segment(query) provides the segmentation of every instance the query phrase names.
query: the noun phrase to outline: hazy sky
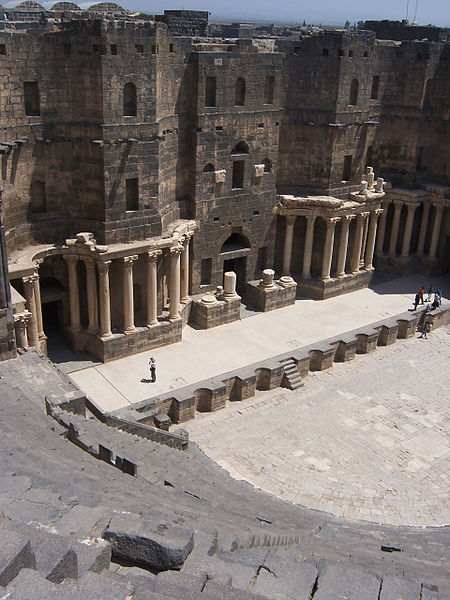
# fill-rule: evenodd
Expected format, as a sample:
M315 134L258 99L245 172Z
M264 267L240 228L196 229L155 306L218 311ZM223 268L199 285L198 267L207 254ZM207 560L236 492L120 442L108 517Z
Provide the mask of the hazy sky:
M125 8L144 11L152 14L161 13L166 9L186 9L207 10L211 12L210 20L224 18L240 20L244 19L289 22L310 22L327 24L331 23L342 24L347 20L351 22L368 19L384 19L401 20L405 18L408 10L408 18L411 23L417 8L417 16L416 21L420 24L426 24L430 23L442 26L450 26L450 0L296 0L152 0L115 0Z

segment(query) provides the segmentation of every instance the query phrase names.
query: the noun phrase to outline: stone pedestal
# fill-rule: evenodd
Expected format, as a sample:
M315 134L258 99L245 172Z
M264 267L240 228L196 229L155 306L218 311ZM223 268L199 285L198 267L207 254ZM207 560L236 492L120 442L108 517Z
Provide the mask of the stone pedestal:
M246 297L249 303L260 311L265 312L287 306L295 302L297 283L289 276L283 276L278 282L274 282L271 278L273 272L267 273L272 270L265 270L265 277L260 281L255 281L247 282L246 287Z
M241 298L236 294L232 297L225 299L218 299L213 293L208 293L201 297L198 297L193 300L190 313L190 322L195 324L203 329L208 329L220 325L234 321L239 319L240 315L240 304Z

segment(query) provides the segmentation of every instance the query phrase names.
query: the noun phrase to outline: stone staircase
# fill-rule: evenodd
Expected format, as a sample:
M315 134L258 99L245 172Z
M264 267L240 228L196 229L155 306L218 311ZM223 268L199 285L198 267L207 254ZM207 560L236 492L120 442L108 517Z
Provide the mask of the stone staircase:
M291 390L295 390L303 386L302 378L300 374L296 362L291 358L287 358L280 361L282 365L284 371L284 375L283 382L284 386Z

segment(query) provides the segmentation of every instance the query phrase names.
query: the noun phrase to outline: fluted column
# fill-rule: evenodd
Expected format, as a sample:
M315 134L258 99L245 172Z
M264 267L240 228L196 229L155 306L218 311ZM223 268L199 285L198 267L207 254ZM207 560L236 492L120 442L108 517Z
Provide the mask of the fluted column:
M428 255L430 259L434 259L436 256L437 248L441 226L442 219L442 215L444 208L444 206L440 204L433 204L435 209L433 226L429 253Z
M157 314L157 263L158 257L162 254L161 250L155 250L147 253L147 327L150 327L158 323Z
M30 275L22 278L27 308L28 312L31 313L28 320L27 329L28 343L32 346L38 346L39 341L36 312L35 283L38 279L38 275Z
M311 262L313 243L314 231L314 227L316 216L306 216L306 229L304 249L303 260L302 278L309 279L311 276Z
M393 257L396 255L396 249L398 237L401 211L403 204L403 200L394 200L394 206L395 206L393 219L391 233L389 248L389 255Z
M14 314L14 323L16 339L16 347L26 349L28 348L27 325L31 314L27 311L22 313L18 313Z
M348 248L349 230L351 219L354 218L354 215L344 215L341 219L341 227L338 252L337 271L336 275L339 279L345 277L345 268Z
M377 230L376 245L375 252L378 254L383 254L383 252L385 237L387 218L390 201L386 200L387 201L382 202L382 207L383 211L381 215Z
M189 299L189 243L192 236L188 234L184 236L183 245L183 250L181 256L181 302L186 304Z
M335 218L325 218L327 228L326 235L323 258L322 263L322 280L330 280L330 275L333 252L335 230L336 224L340 219L339 217Z
M377 209L370 212L370 217L367 240L366 245L364 261L364 266L365 270L373 270L373 265L372 265L374 253L377 228L378 216L383 214L383 209Z
M431 204L428 200L423 206L423 210L420 227L419 236L418 240L417 251L416 251L418 256L423 256L424 252L424 248L429 219Z
M360 264L360 258L363 235L364 222L369 213L359 213L356 218L356 229L351 260L351 270L352 274L356 274L359 272Z
M412 231L414 219L414 214L416 209L419 203L407 203L407 216L403 238L401 256L404 257L408 257L411 241Z
M35 282L35 290L34 288L36 307L36 318L37 322L38 336L40 341L46 341L47 337L44 332L43 326L42 305L40 287L40 280L39 276L38 271L40 265L43 261L43 259L40 259L37 261L35 274L37 275L37 279Z
M133 262L138 259L137 254L123 258L123 302L124 324L124 333L127 334L135 332L134 317L134 308L133 285Z
M286 225L285 238L283 259L282 274L285 275L290 275L290 266L292 253L293 239L294 228L296 219L296 216L286 216Z
M109 269L112 261L106 261L97 263L99 274L99 287L100 309L100 335L103 340L112 337L111 324L110 290Z
M70 323L70 329L75 332L79 331L81 326L80 315L80 307L78 283L77 265L78 261L78 256L66 255L63 257L67 264L68 270L68 280Z
M87 294L88 316L88 324L87 333L97 334L98 330L98 306L97 285L94 259L90 258L83 258L86 268L86 288Z
M169 318L172 322L180 318L179 312L180 308L180 254L182 250L182 246L180 245L170 248L170 292L169 290L170 297Z

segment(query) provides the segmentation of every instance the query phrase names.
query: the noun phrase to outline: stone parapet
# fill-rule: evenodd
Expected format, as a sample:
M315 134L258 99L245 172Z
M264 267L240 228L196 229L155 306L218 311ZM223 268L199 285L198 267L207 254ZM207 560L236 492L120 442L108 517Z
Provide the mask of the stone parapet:
M377 347L391 344L400 339L413 336L421 320L426 313L434 328L450 323L450 304L446 304L431 313L423 310L413 314L408 312L338 336L321 341L240 369L180 388L140 402L130 407L120 409L111 414L130 420L137 419L142 423L151 421L156 413L162 411L167 413L174 423L184 422L195 417L195 412L212 412L224 407L227 401L241 401L255 395L256 391L268 390L283 386L284 376L282 362L290 358L296 365L299 373L303 378L311 371L330 369L334 362L344 362L354 359L356 355L374 352Z

